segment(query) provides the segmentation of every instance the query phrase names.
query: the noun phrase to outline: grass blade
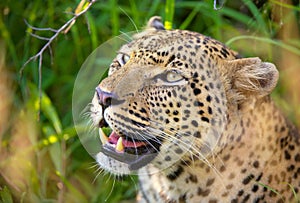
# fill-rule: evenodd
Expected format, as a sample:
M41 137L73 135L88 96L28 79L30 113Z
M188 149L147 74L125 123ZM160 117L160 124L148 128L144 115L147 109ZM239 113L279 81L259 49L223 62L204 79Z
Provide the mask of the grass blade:
M247 36L243 35L245 36L240 36L234 37L227 41L225 44L228 46L235 42L235 41L242 40L248 40L250 39L267 43L275 45L279 47L287 50L298 55L300 55L300 49L297 49L296 47L288 45L289 44L284 43L281 41L268 38L262 37L251 36Z
M13 203L12 196L8 188L6 186L1 190L0 188L0 195L1 199L0 199L1 201L0 202L3 203Z
M173 21L174 12L175 8L175 1L173 0L167 0L166 2L165 13L166 17L165 15L165 21L164 25L167 30L168 30L172 29Z
M255 18L258 26L257 27L261 29L264 35L268 36L268 32L266 23L265 23L261 13L252 1L248 0L243 0L243 1L245 4L249 9Z

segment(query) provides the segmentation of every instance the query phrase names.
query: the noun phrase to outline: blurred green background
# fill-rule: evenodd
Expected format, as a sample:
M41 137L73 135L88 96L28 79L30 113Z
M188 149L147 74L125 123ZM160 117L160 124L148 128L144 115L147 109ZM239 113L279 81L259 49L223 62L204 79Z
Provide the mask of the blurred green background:
M115 177L100 170L81 144L77 136L72 119L72 91L77 72L90 53L102 43L114 36L143 27L151 16L158 15L172 23L174 28L193 30L215 38L238 51L244 56L259 56L262 60L274 62L281 72L279 84L272 96L285 114L299 126L300 122L300 66L300 5L298 0L242 1L216 1L218 10L214 10L214 0L192 1L136 1L98 0L86 14L78 18L68 33L60 35L43 54L41 86L43 93L41 110L39 106L39 78L38 61L32 61L25 66L21 78L20 69L29 58L39 52L46 41L32 37L30 33L50 38L54 33L50 31L35 31L26 25L25 20L34 27L57 29L71 18L80 1L60 0L45 1L39 0L24 1L2 0L0 5L0 192L0 202L121 202L133 201L136 194L137 184L136 177Z

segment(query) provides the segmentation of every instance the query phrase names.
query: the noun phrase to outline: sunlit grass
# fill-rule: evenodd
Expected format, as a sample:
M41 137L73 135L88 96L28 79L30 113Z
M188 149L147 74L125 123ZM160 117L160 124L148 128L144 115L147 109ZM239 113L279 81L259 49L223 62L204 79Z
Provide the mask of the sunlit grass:
M94 167L95 161L83 148L76 134L71 113L73 84L77 73L87 56L98 46L110 38L123 32L134 31L142 28L150 17L154 15L162 16L168 29L174 28L187 29L203 33L219 40L231 47L236 48L244 55L258 56L258 52L253 52L252 47L240 45L250 40L270 44L269 48L259 47L259 55L268 56L267 60L277 61L277 49L286 50L299 56L300 38L290 39L289 43L282 41L277 35L281 27L281 23L272 19L272 9L275 5L291 9L290 13L296 13L299 23L299 5L291 5L272 0L259 6L248 0L238 1L226 1L222 8L214 10L212 1L179 1L169 0L165 2L157 0L150 1L137 1L131 0L124 2L113 0L109 0L104 3L96 3L85 16L77 20L70 32L65 35L60 35L43 56L41 109L38 91L38 63L33 61L26 66L21 79L19 72L20 68L29 57L37 53L46 42L32 37L27 33L33 31L25 25L24 20L37 27L50 27L56 29L69 19L77 5L74 1L27 1L1 2L0 7L1 11L0 20L1 48L7 53L5 57L1 57L5 66L11 73L9 79L15 85L7 87L14 93L13 100L9 101L13 107L10 125L6 122L0 121L4 125L9 126L0 134L1 141L0 152L5 159L0 159L0 201L5 202L72 202L118 202L122 200L131 200L135 198L137 184L136 177L127 177L120 181L108 174L99 174L98 168ZM300 112L292 108L281 96L284 90L284 86L280 83L273 96L294 121L300 119ZM14 182L12 174L8 173L13 165L19 166L18 175L23 182ZM51 36L51 32L35 32L46 37ZM0 104L5 103L1 96ZM3 117L4 113L0 108L0 113ZM29 163L23 166L19 163ZM21 156L22 153L29 156Z

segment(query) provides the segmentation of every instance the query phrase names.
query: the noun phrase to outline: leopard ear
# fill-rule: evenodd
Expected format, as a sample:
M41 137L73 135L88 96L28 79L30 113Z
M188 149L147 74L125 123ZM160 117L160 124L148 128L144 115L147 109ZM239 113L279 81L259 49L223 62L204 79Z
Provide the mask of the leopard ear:
M162 22L162 20L160 16L154 16L150 18L147 24L146 29L164 30L165 30L165 28Z
M133 35L133 39L136 39L141 38L146 35L150 33L155 32L161 30L165 30L163 23L161 21L161 17L157 16L152 16L154 17L151 17L147 23L146 27L143 30L143 31Z
M262 62L258 57L254 58L245 58L228 61L225 62L224 66L227 70L227 76L229 76L229 80L230 86L244 98L248 98L252 96L260 98L270 94L276 85L278 80L279 74L274 64L266 62Z

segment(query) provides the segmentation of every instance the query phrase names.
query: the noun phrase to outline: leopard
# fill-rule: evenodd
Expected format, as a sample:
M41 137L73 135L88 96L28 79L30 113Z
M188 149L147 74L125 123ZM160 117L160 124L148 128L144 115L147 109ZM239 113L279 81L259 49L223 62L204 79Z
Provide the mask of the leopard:
M300 140L299 131L277 106L270 95L277 84L279 72L273 63L263 61L258 57L245 57L216 40L196 32L185 30L166 30L160 17L154 16L148 22L144 30L132 36L132 41L122 46L109 66L108 76L96 86L90 109L90 114L93 125L99 130L99 142L101 139L101 149L96 156L96 161L102 169L116 176L138 174L138 190L136 201L141 202L181 203L185 202L194 203L205 202L209 203L226 202L300 202Z

